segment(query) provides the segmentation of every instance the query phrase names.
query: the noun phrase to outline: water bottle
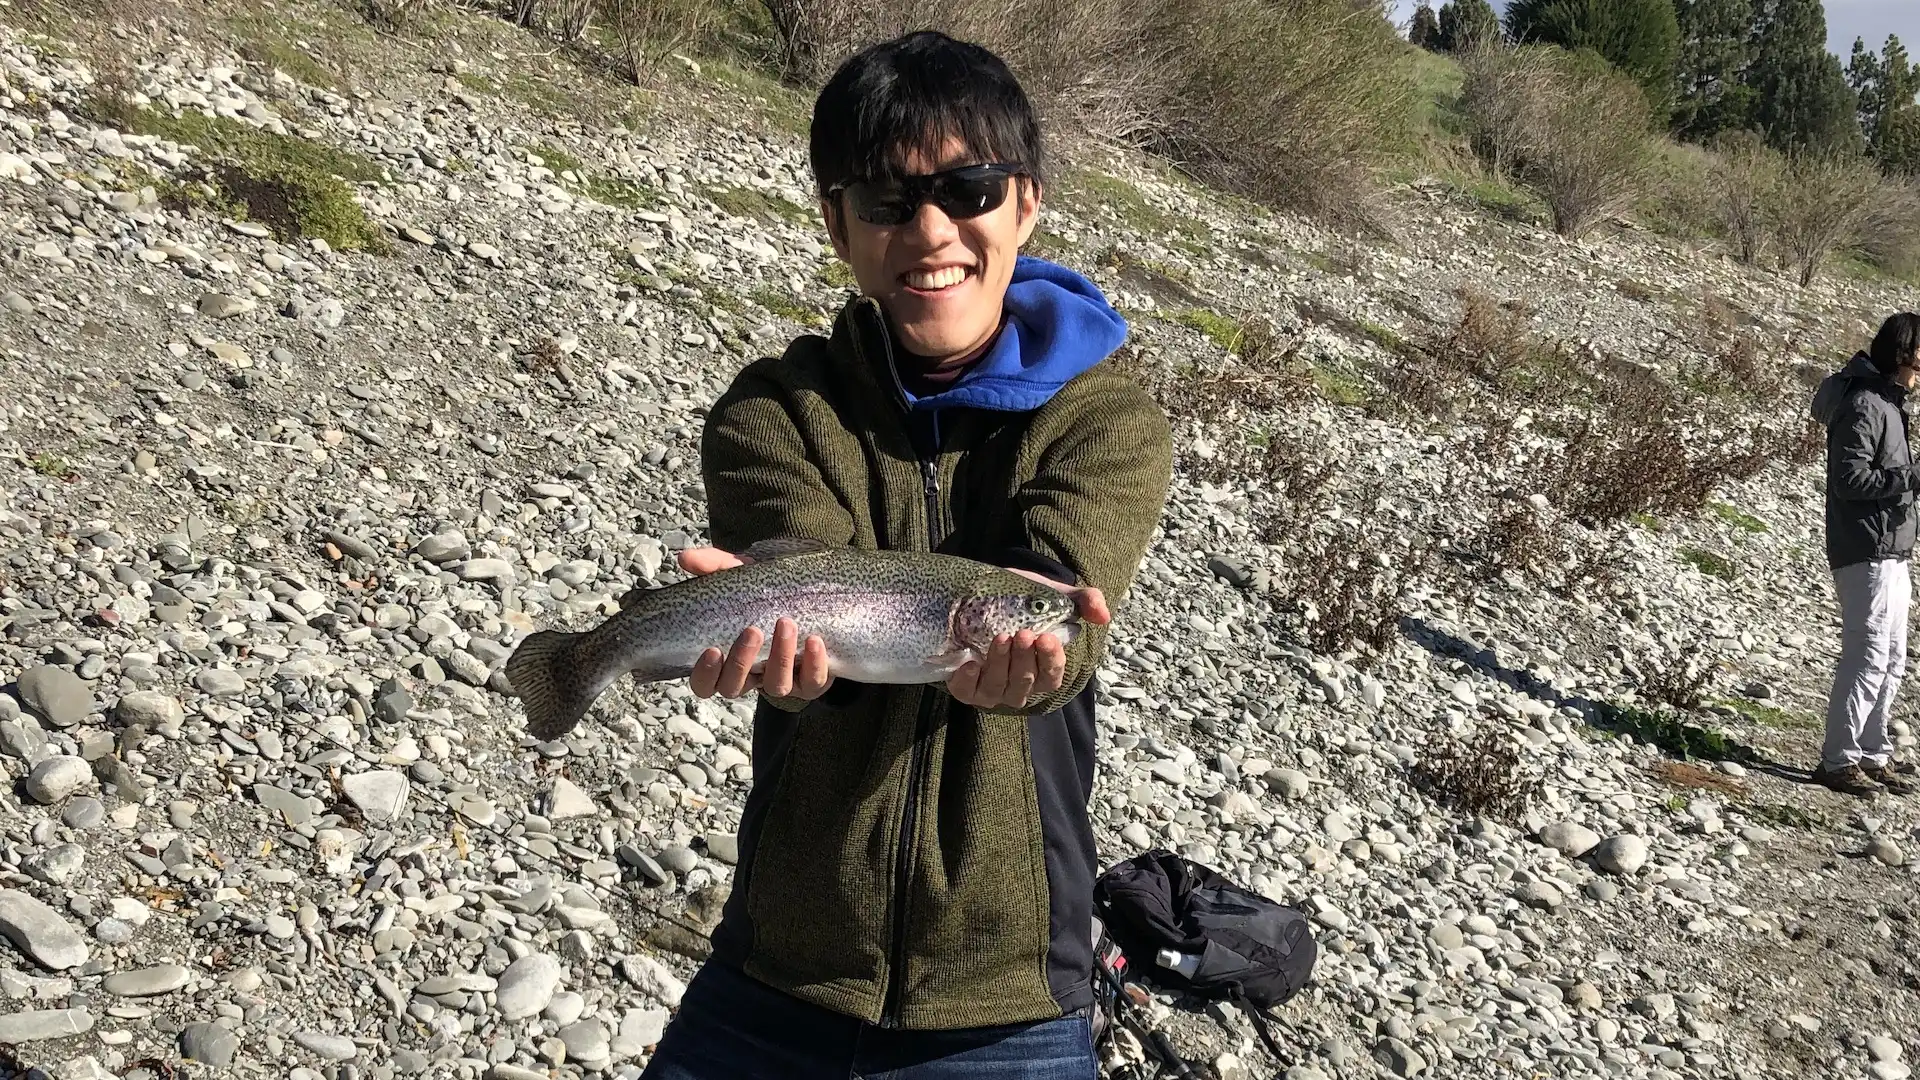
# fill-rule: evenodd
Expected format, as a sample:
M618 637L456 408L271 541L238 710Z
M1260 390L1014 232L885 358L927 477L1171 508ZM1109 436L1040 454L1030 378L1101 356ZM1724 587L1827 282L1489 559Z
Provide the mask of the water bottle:
M1161 967L1169 969L1190 980L1196 975L1202 957L1190 954L1184 954L1172 949L1160 949L1157 955L1157 962Z

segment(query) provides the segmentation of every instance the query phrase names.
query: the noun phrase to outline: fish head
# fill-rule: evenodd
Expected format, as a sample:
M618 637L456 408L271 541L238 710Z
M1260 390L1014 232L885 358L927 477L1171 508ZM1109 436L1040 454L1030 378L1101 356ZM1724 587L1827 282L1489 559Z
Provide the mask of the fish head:
M1024 630L1040 633L1052 633L1065 644L1071 642L1078 629L1077 610L1072 596L1044 587L1030 591L977 595L961 600L956 607L952 624L954 643L985 654L998 635L1012 635Z

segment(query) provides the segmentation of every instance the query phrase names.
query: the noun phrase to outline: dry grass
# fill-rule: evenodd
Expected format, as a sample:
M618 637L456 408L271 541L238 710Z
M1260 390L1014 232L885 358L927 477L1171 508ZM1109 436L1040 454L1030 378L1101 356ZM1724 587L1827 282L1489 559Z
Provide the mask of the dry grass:
M1647 768L1655 777L1672 786L1688 789L1709 791L1741 798L1748 793L1747 785L1722 772L1688 762L1661 759L1651 763Z
M1854 242L1872 207L1880 186L1879 176L1870 166L1853 158L1808 154L1797 157L1788 162L1783 182L1775 188L1769 211L1773 238L1783 263L1793 269L1802 288L1810 285L1831 253Z

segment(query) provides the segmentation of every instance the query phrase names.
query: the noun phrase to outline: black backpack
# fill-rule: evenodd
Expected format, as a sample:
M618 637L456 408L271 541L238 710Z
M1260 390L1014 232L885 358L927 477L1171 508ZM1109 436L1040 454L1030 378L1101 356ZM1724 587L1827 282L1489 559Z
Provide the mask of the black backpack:
M1319 948L1304 914L1253 893L1213 870L1164 850L1153 850L1113 866L1095 884L1095 903L1107 933L1129 959L1128 970L1174 989L1240 1004L1252 1018L1257 1032L1276 1060L1286 1060L1268 1030L1265 1013L1295 996L1309 981ZM1156 962L1163 949L1199 959L1190 976Z

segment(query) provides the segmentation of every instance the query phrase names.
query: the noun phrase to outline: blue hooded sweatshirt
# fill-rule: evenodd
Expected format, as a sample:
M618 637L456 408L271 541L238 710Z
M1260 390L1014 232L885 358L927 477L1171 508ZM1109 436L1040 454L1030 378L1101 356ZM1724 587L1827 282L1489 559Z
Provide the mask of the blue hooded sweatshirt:
M989 348L951 387L921 398L906 390L908 405L915 413L934 413L954 406L1005 412L1024 412L1042 407L1063 385L1105 359L1124 342L1129 327L1090 280L1067 268L1035 257L1021 256L1017 259L1005 297L1002 329Z

